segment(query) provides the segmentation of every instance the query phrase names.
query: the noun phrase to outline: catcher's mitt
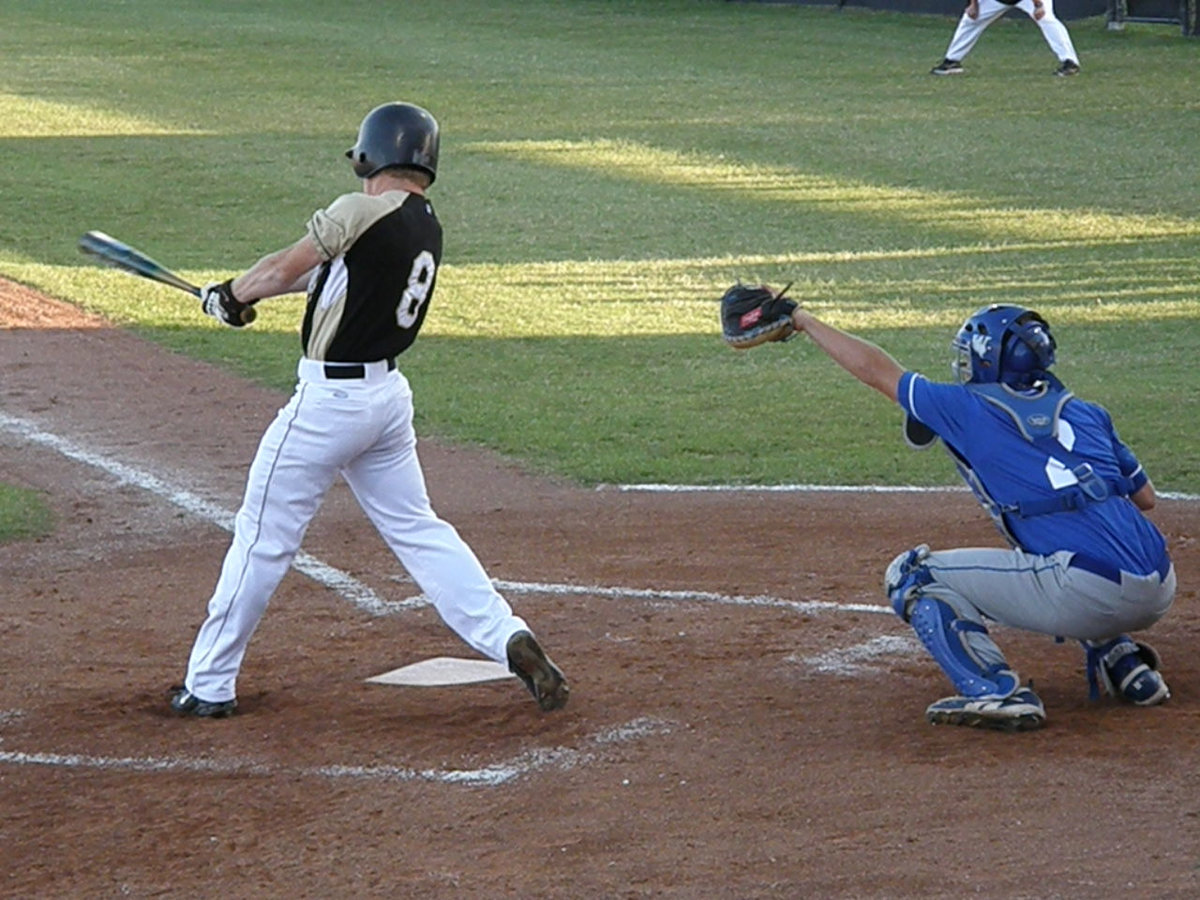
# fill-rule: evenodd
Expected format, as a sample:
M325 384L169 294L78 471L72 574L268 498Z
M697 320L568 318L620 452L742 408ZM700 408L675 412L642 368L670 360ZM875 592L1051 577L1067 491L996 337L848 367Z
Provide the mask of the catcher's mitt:
M784 341L793 336L794 331L791 315L798 305L784 296L791 283L776 293L765 285L746 285L739 282L727 290L720 300L723 335L725 341L736 349L745 349L770 341Z

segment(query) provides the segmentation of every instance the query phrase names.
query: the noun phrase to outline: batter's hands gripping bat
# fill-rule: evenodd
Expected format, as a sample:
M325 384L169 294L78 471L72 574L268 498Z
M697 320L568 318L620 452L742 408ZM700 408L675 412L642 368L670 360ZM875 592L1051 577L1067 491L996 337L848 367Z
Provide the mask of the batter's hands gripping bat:
M115 268L183 290L198 298L202 295L200 288L187 281L138 250L102 232L93 230L86 233L79 240L79 250ZM255 320L257 313L253 306L247 306L241 313L242 324L249 324Z

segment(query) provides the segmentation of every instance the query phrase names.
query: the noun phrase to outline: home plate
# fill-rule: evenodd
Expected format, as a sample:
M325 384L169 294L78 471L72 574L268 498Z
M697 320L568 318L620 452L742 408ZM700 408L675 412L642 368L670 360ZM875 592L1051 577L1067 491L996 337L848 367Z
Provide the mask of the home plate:
M366 679L370 683L423 687L456 685L490 681L515 677L505 665L490 660L438 657L415 663Z

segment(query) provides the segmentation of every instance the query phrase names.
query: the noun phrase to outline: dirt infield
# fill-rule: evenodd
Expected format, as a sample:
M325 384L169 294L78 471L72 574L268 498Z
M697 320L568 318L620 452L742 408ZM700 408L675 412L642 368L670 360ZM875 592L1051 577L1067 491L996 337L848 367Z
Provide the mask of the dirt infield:
M1049 714L1044 731L1012 735L926 725L923 707L951 691L880 597L881 570L898 551L922 540L937 546L999 543L966 493L926 496L845 494L644 494L589 490L530 476L490 453L421 442L434 508L455 524L573 681L567 709L543 715L515 680L452 688L407 689L366 684L364 678L426 657L470 655L428 607L396 604L418 593L339 483L310 528L303 550L387 606L367 609L330 581L289 572L251 645L239 682L240 714L226 721L177 720L167 714L165 688L178 681L229 539L216 514L235 510L256 440L285 398L138 340L76 310L0 281L0 480L41 491L59 518L50 538L0 546L0 841L2 897L775 898L1190 898L1200 896L1200 667L1194 606L1200 573L1196 504L1164 500L1152 515L1170 539L1181 586L1175 608L1147 637L1162 653L1173 700L1150 711L1088 700L1080 648L999 628L995 634L1024 678L1033 678Z

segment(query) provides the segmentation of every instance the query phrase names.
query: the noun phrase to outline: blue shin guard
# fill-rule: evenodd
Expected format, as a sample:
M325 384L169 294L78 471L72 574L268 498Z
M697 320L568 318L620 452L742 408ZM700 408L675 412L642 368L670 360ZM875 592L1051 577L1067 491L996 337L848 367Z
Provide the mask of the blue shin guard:
M966 632L988 633L983 625L960 618L947 603L927 596L919 596L909 607L909 621L918 637L952 682L962 696L970 698L1003 698L1012 695L1020 686L1017 675L1003 663L984 665L966 642Z

